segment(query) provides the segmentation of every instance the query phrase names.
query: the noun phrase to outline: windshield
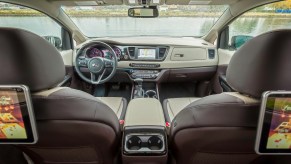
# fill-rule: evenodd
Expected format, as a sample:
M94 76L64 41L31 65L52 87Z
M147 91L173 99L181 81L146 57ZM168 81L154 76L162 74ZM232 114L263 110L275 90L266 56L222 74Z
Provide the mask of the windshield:
M197 37L205 35L211 28L227 7L226 5L166 5L158 7L159 11L159 17L155 18L132 18L127 16L129 6L95 6L61 7L66 13L86 36L91 37L131 36L193 36Z

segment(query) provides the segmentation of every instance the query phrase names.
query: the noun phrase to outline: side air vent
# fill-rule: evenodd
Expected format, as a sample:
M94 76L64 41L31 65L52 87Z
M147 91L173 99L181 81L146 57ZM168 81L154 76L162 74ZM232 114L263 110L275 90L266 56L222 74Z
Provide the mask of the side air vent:
M164 58L166 54L167 48L159 48L159 59L163 59Z
M128 50L130 57L134 58L135 56L135 47L128 47Z
M81 48L77 48L76 50L76 54L78 54L78 53L80 49Z
M208 49L208 58L210 59L214 59L215 57L215 50L213 49Z

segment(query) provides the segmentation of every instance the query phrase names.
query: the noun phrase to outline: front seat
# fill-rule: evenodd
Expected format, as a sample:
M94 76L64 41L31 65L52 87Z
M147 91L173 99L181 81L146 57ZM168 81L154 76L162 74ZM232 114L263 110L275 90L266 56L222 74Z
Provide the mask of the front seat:
M81 91L65 87L55 87L64 79L65 73L65 67L60 53L50 44L42 38L30 32L18 29L4 28L0 28L0 76L0 85L11 84L25 84L30 88L34 109L39 137L38 143L34 145L29 145L21 147L25 154L29 156L34 163L69 163L80 164L88 163L93 164L108 163L116 163L119 159L119 154L121 135L121 128L116 113L120 115L125 112L115 112L110 107L110 105L120 107L119 103L121 99L112 99L117 105L111 104L108 100L104 104L102 99L95 98L91 95Z
M173 98L165 99L163 102L163 109L165 117L165 121L169 123L171 123L175 116L186 107L192 103L200 99L199 97L189 97L185 98Z
M260 99L263 92L270 90L291 90L291 30L283 30L279 31L274 31L263 34L249 41L234 54L229 64L227 72L227 83L238 92L229 92L205 97L191 103L178 113L172 122L170 132L170 141L169 145L174 158L171 163L185 164L186 163L200 164L211 163L234 163L238 164L255 163L290 163L290 156L260 156L256 154L254 150L256 134L256 130L260 107Z

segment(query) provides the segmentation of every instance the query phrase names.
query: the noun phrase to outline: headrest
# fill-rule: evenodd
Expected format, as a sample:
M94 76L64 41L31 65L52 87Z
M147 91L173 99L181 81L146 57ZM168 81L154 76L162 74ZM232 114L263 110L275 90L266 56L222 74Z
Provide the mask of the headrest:
M260 98L264 91L273 90L291 90L291 30L279 30L266 33L254 38L249 41L236 52L233 56L230 62L228 67L226 76L228 84L234 89L239 92L253 97Z
M61 56L57 49L44 39L37 35L27 31L18 29L6 28L0 28L0 81L0 85L17 84L23 84L28 86L32 92L53 88L64 79L65 73L65 67Z

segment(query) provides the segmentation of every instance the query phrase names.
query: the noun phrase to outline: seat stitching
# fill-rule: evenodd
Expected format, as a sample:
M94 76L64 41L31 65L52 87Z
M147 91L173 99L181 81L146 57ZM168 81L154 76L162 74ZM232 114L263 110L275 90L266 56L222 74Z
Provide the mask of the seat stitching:
M168 104L169 108L168 112L169 111L170 111L174 119L174 113L171 108L170 102L168 101L169 106ZM171 119L171 118L170 117L170 119Z
M118 113L120 110L122 106L122 98L121 101L120 101L118 109L116 113L118 116ZM119 118L121 115L120 113L120 115Z

